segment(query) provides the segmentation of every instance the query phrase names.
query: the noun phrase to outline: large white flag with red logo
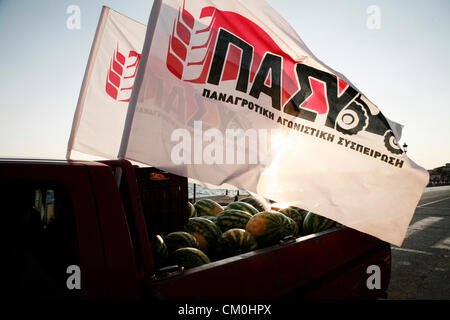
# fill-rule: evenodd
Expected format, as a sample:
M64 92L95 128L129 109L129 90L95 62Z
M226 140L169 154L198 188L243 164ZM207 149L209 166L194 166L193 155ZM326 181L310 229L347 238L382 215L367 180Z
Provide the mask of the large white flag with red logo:
M68 146L67 158L70 158L72 150L109 159L117 159L125 119L135 77L140 60L141 53L146 31L146 26L119 13L107 7L103 7L86 70L73 123L72 130Z
M378 108L351 84L349 80L320 61L311 53L296 33L271 7L261 0L162 0L155 0L148 26L145 42L126 121L120 156L214 185L230 184L278 202L288 202L394 244L401 245L418 201L428 180L428 172L411 161L397 144L401 133L401 126L385 118Z

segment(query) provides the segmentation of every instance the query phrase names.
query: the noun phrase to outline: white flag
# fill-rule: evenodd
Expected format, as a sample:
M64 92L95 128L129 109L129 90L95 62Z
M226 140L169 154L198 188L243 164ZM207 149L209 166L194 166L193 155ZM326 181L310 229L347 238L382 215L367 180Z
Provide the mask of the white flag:
M214 185L229 184L279 202L288 202L394 244L401 245L416 206L428 181L428 173L409 159L397 144L402 126L385 118L377 107L352 85L349 80L320 61L312 54L292 28L264 1L248 0L219 1L207 0L156 0L150 18L141 60L129 108L122 141L120 156Z
M107 7L103 7L95 38L92 46L73 122L72 131L68 145L67 158L70 158L72 150L109 159L116 159L118 153L128 106L137 69L139 64L146 31L146 26L119 13Z

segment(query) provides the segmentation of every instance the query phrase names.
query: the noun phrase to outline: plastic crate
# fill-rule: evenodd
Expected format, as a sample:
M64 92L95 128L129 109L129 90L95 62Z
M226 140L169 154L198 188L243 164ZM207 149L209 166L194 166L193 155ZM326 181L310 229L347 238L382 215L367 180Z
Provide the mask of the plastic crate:
M189 218L188 205L188 181L186 177L179 176L151 167L149 168L135 168L136 175L147 228L149 235L166 234L175 231L182 231Z

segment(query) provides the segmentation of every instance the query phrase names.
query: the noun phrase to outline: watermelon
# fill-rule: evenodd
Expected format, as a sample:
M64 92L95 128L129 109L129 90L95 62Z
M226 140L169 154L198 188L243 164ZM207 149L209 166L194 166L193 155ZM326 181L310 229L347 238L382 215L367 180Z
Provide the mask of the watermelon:
M230 229L237 228L245 229L246 226L252 215L247 212L239 210L231 209L227 209L217 215L215 223L220 228L222 232L224 232Z
M192 217L196 217L197 215L196 209L195 209L194 205L190 202L188 202L188 210L190 219Z
M174 232L170 233L164 237L164 241L166 244L169 254L180 248L187 247L191 247L195 248L200 249L200 246L197 240L194 236L189 233L182 231L176 231L178 232Z
M225 207L225 210L233 209L238 210L244 211L250 213L248 214L254 215L258 213L259 211L254 207L250 204L245 202L237 201L238 202L233 202L229 204Z
M152 256L155 266L157 269L165 265L165 263L168 257L168 248L161 235L154 235L150 240L150 247L152 252Z
M295 206L289 206L288 208L296 210L297 212L303 216L303 220L304 219L309 211L307 210L305 210Z
M215 223L216 221L216 216L203 216L200 218L204 218L209 220Z
M189 247L187 248L182 248L175 250L169 257L170 264L182 266L186 269L197 267L211 262L209 258L205 253L198 249Z
M253 235L257 241L260 248L276 244L282 239L287 236L294 236L298 233L298 229L292 219L279 212L273 211L263 211L253 216L249 221L245 229Z
M297 237L299 234L299 229L297 224L292 218L288 217L288 221L286 225L284 226L285 236L292 236Z
M205 216L215 216L219 213L223 211L224 209L221 205L214 201L210 199L201 199L197 201L196 201L194 205L198 217Z
M302 235L306 235L326 230L334 226L336 222L332 220L322 216L309 212L306 216L303 222L302 231Z
M199 243L201 250L206 253L213 248L216 244L218 239L221 235L221 231L219 227L213 222L205 218L201 217L195 217L193 218L189 218L188 222L185 226L185 231L191 234L196 238Z
M283 209L279 210L279 212L285 215L293 220L296 224L299 232L301 232L302 227L304 219L304 215L297 210L292 207L290 207Z
M247 198L240 199L239 202L245 202L250 204L260 212L263 211L265 211L265 209L262 203L255 199L251 197L245 197Z
M218 240L217 247L217 252L221 258L225 258L237 255L255 250L259 247L253 235L243 229L238 228L234 228L228 230L222 234Z

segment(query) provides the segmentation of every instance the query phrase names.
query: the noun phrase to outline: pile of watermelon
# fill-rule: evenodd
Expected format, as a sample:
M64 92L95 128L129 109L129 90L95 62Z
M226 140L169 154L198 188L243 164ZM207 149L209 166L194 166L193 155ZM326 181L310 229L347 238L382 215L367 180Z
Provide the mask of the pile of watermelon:
M277 211L266 211L263 205L253 198L249 197L229 204L225 207L210 199L202 199L192 204L188 201L189 219L183 230L172 232L165 235L156 235L151 240L152 255L156 268L172 265L180 265L187 269L197 267L215 261L274 245L287 237L295 238L329 229L335 225L334 221L313 213L293 206Z

